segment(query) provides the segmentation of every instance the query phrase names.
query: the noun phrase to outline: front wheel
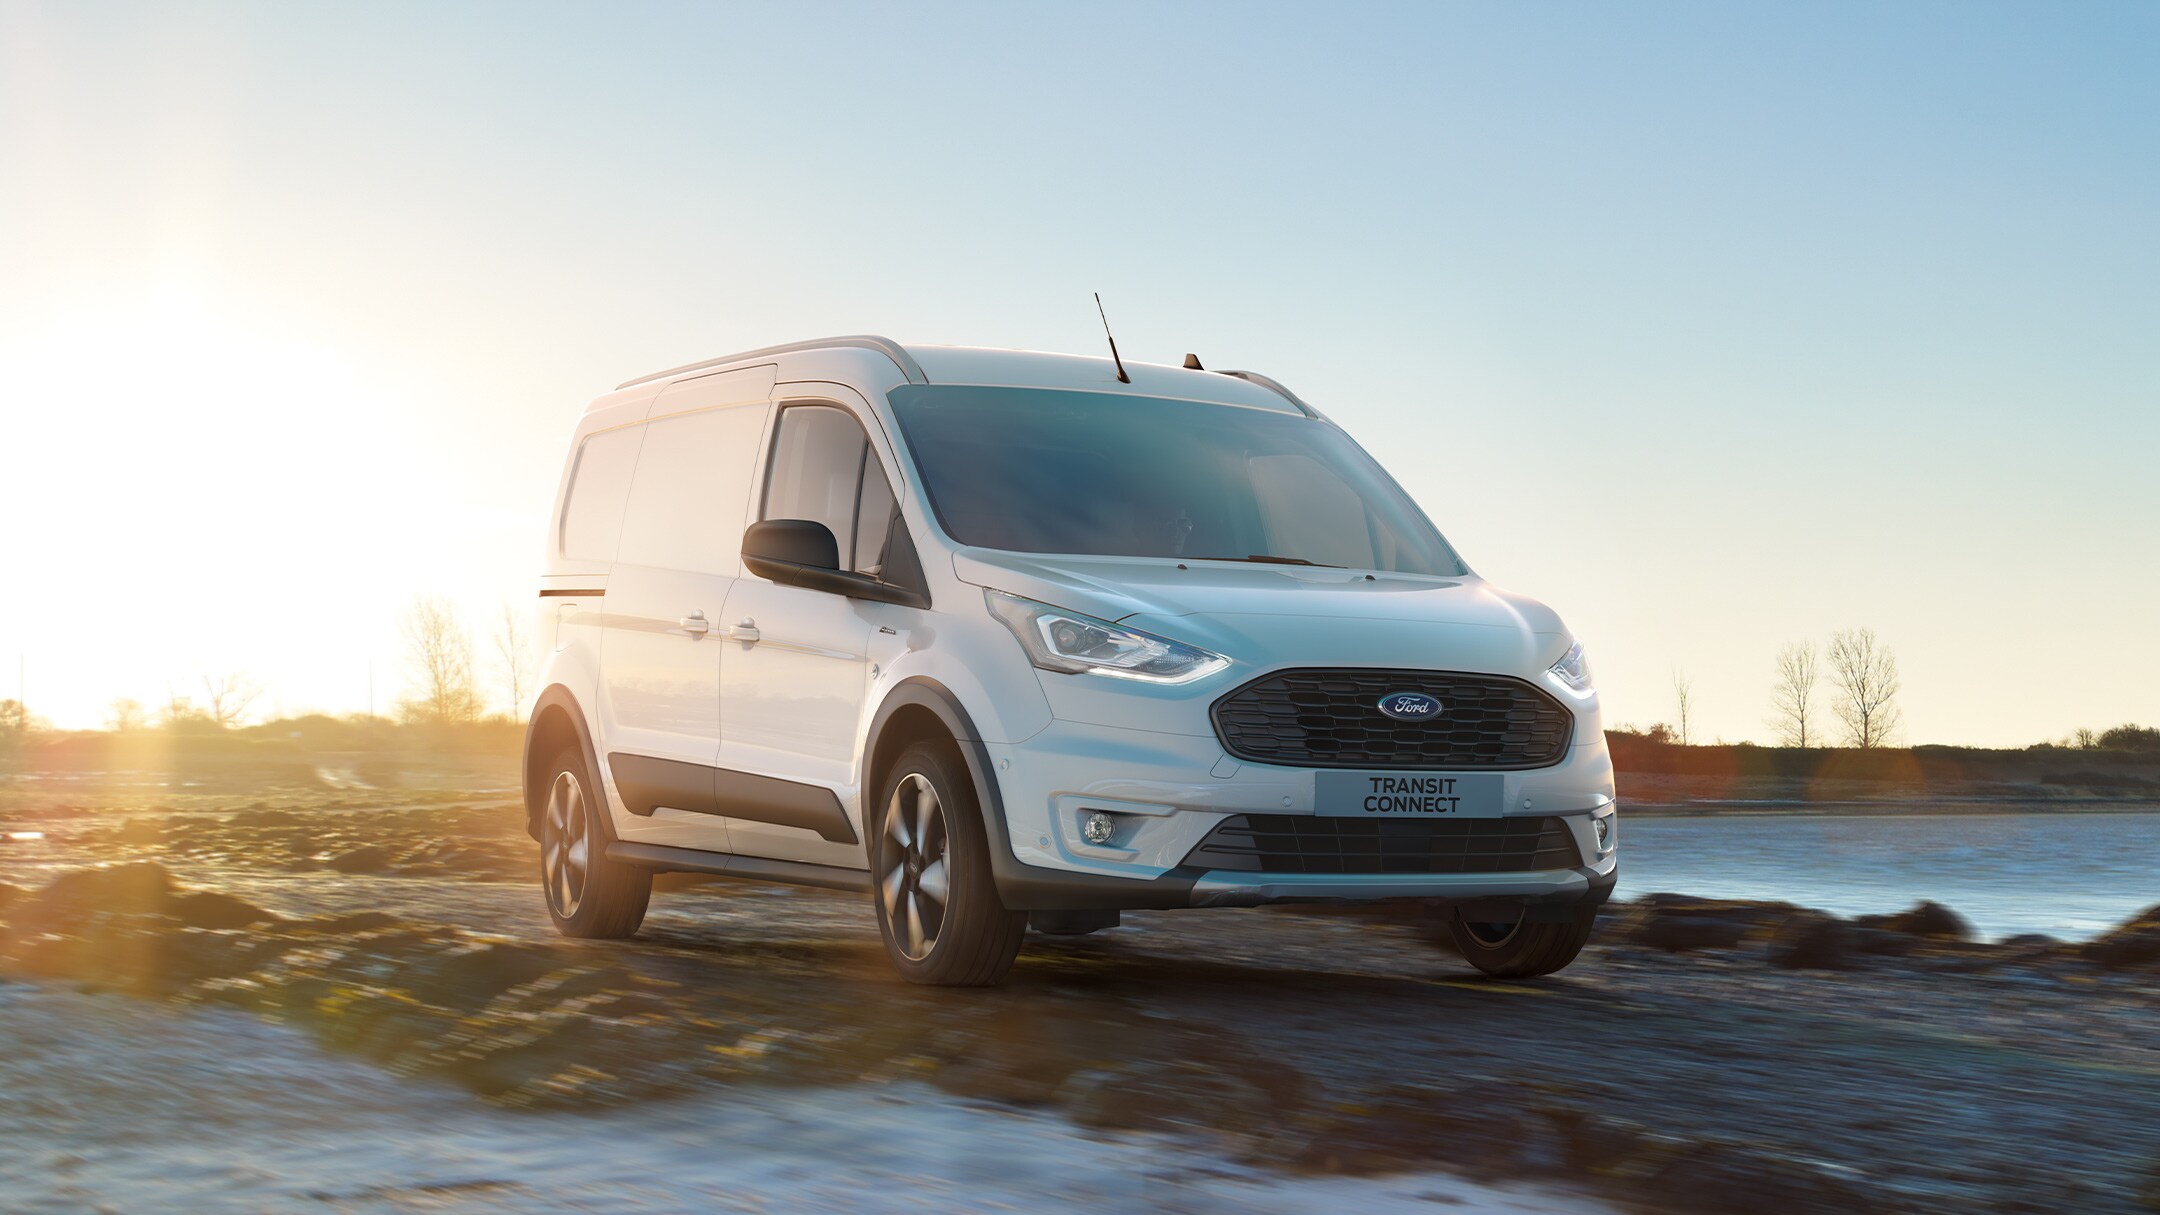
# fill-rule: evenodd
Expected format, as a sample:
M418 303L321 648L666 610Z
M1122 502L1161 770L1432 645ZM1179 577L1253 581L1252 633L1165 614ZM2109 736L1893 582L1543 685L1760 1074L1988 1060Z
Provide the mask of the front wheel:
M1510 923L1477 922L1458 919L1449 924L1454 943L1465 959L1488 976L1508 978L1536 977L1557 972L1571 963L1589 939L1596 917L1595 908L1577 913L1573 919L1557 922L1528 922L1526 915Z
M875 907L891 964L909 981L926 985L981 986L997 983L1010 968L1026 928L1026 914L1007 910L999 899L989 863L987 842L967 774L948 748L919 743L900 755L883 787L882 809L872 842Z

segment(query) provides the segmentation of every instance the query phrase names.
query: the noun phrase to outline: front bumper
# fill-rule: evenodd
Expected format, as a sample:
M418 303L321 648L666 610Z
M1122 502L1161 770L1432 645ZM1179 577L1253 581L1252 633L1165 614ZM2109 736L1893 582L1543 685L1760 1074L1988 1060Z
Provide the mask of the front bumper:
M1617 875L1617 822L1611 821L1602 847L1594 821L1614 816L1612 768L1601 736L1571 748L1560 765L1505 773L1503 804L1508 816L1560 817L1574 839L1581 867L1503 873L1333 874L1277 873L1196 868L1184 862L1211 830L1234 814L1310 815L1315 812L1315 770L1234 761L1213 737L1058 721L1018 745L976 743L995 875L1004 904L1016 910L1125 909L1256 905L1275 902L1417 898L1469 905L1495 901L1512 906L1564 908L1603 902ZM1108 810L1120 826L1106 845L1089 845L1079 833L1083 814Z

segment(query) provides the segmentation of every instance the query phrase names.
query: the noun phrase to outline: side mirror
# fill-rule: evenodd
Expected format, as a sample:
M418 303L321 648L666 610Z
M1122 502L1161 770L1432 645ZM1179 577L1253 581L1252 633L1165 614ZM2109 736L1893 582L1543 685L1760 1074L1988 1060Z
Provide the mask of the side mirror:
M766 564L796 569L838 572L839 568L836 537L825 524L811 520L777 519L753 523L745 533L742 556L754 572L778 582L788 581L781 573L759 567Z
M777 584L797 586L858 599L899 604L921 608L929 606L927 598L915 590L890 584L873 577L840 569L836 539L828 527L816 521L780 519L754 522L745 533L742 551L743 564L752 572Z

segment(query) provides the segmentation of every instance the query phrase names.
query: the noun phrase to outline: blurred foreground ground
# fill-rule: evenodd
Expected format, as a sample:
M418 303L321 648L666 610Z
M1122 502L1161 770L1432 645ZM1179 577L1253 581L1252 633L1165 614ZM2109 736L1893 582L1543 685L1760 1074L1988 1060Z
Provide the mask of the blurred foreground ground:
M509 795L128 788L80 782L7 787L0 810L0 1189L26 1209L633 1210L709 1209L1373 1210L1414 1205L1500 1210L2141 1212L2160 1202L2160 914L2090 942L1971 942L1939 911L1863 924L1776 905L1655 898L1615 909L1581 962L1552 980L1504 984L1476 978L1404 913L1253 911L1133 914L1124 928L1081 939L1032 938L1007 988L970 992L913 990L889 975L864 900L749 884L663 892L638 941L587 945L554 938L530 880L533 850Z

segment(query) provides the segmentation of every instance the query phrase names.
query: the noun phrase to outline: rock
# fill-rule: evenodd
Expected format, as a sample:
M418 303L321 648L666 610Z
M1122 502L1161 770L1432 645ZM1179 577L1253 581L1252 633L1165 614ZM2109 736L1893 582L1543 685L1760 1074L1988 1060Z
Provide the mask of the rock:
M1853 921L1859 927L1912 936L1948 938L1967 941L1974 935L1970 923L1953 910L1931 901L1921 901L1905 911L1887 915L1860 916Z
M265 808L259 809L252 808L235 812L226 820L230 825L259 827L268 826L284 826L298 824L303 821L299 816L289 811Z
M2081 946L2077 952L2082 959L2112 969L2160 965L2160 905L2154 905L2108 933Z
M441 954L416 963L397 976L395 984L430 1004L467 1011L483 1007L497 996L571 964L571 958L551 947L492 943L479 948Z
M396 916L382 911L368 911L343 915L318 917L292 922L286 925L287 931L327 935L351 935L378 931L397 926L403 922Z
M113 832L113 837L121 842L133 844L156 844L162 842L166 834L166 825L160 818L132 817L123 821Z
M1852 926L1839 918L1812 911L1800 911L1788 917L1774 929L1769 939L1766 960L1773 966L1788 969L1849 969L1859 941Z
M1857 952L1880 956L1904 956L1912 953L1922 940L1913 936L1900 932L1854 924L1849 927L1852 947Z
M1753 926L1749 918L1733 914L1706 902L1691 903L1647 903L1634 906L1621 916L1617 931L1620 939L1635 944L1671 952L1705 949L1724 949L1736 946L1747 936Z
M1752 934L1766 932L1800 909L1785 903L1711 899L1668 893L1653 893L1617 909L1619 938L1633 944L1674 952L1702 949L1724 949L1736 947Z
M1538 1157L1548 1141L1539 1134L1543 1126L1510 1104L1520 1094L1406 1085L1378 1094L1379 1100L1349 1116L1323 1125L1299 1147L1288 1162L1299 1168L1332 1173L1368 1173L1446 1168L1484 1179L1513 1175L1525 1159Z
M341 873L352 874L378 873L388 869L392 862L392 855L388 848L378 845L366 845L332 857L327 863L328 868Z
M24 897L27 893L22 888L0 882L0 912L5 912L10 906Z
M24 899L10 913L10 919L19 927L34 924L44 927L71 923L99 913L126 915L166 913L175 893L170 873L157 862L136 862L118 865L76 870L60 875Z
M208 929L235 929L278 920L277 916L236 897L215 891L202 891L179 896L170 902L168 912L189 927Z

